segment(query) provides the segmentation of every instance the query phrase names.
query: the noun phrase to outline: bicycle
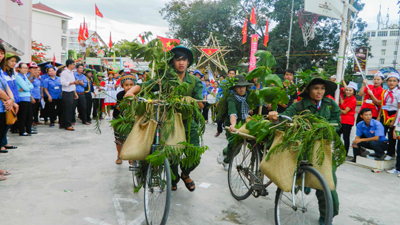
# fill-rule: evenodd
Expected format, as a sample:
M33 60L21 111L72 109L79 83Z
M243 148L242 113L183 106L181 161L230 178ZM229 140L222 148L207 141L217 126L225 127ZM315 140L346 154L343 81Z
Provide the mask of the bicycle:
M151 162L147 164L147 168L141 172L140 167L140 161L133 161L132 165L129 166L129 170L132 171L134 189L141 186L139 185L144 185L144 206L145 216L147 224L162 225L166 224L169 212L171 200L171 178L170 165L168 159L165 157L164 163L159 166L152 165ZM167 104L161 101L151 101L152 107L157 107L157 111L154 118L157 123L157 126L150 154L156 151L160 146L160 135L162 122L166 109ZM147 99L138 97L137 100L150 103ZM162 106L163 110L161 117L159 111Z
M319 217L318 203L315 199L315 194L323 195L325 202L325 224L331 224L333 216L333 202L330 189L324 177L305 160L302 160L294 173L292 189L291 192L284 192L278 187L275 198L275 223L279 225L288 224L311 224L318 221ZM264 182L264 176L259 167L261 161L267 153L266 145L258 144L255 141L256 137L246 134L237 132L235 133L244 138L244 141L235 147L229 164L228 175L228 183L231 194L237 201L247 199L251 194L256 198L268 195L267 187L274 183L271 181ZM310 188L306 182L306 177L315 177L323 189L318 191ZM292 121L290 117L280 115L279 119L283 118Z

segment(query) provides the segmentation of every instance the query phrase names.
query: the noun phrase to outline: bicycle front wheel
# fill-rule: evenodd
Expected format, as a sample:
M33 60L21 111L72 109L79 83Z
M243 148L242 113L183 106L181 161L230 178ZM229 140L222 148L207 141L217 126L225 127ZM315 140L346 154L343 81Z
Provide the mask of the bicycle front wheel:
M236 147L233 154L229 165L228 174L228 183L230 190L232 196L237 200L243 200L249 197L253 190L252 185L255 181L255 179L258 175L260 158L258 149L257 145L255 148L251 149L251 145L243 143Z
M131 164L130 167L129 167L132 172L133 183L133 187L135 188L139 187L142 183L142 174L143 174L141 170L140 169L139 161L133 160L132 166Z
M171 197L171 179L170 168L169 163L167 157L163 164L159 166L154 166L150 162L147 169L146 176L144 186L144 207L147 224L152 225L162 225L166 224L168 217L170 207Z
M294 224L298 225L307 224L319 224L319 220L320 214L319 209L320 203L322 208L325 203L325 224L331 224L333 215L333 202L331 192L325 179L318 171L311 167L307 166L301 166L296 176L296 184L291 192L284 192L278 188L275 200L275 221L277 225L289 225ZM322 190L310 189L309 179L305 177L315 177L318 182L322 186ZM319 202L316 196L318 191L318 195L323 195L325 202Z

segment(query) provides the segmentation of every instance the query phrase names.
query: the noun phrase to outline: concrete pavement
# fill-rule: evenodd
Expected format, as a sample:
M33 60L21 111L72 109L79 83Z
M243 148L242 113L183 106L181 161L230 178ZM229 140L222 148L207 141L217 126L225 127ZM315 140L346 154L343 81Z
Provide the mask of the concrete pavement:
M133 193L131 172L126 161L121 165L115 165L116 155L113 133L107 121L103 120L101 127L103 133L99 135L94 132L94 125L86 126L77 123L75 132L66 131L42 125L38 127L39 134L28 137L20 137L14 134L9 134L9 142L19 148L0 155L0 169L6 169L12 173L6 181L0 182L0 191L1 225L72 225L87 225L91 224L116 225L146 224L143 211L143 189L138 193ZM216 126L207 125L204 143L211 148L203 156L201 163L191 176L196 183L196 190L192 193L187 190L182 181L178 183L178 190L172 193L172 200L168 224L274 224L274 202L276 186L269 187L270 196L256 198L252 196L240 202L231 197L227 183L227 173L216 161L217 154L226 146L225 134L215 139ZM385 173L372 173L368 169L344 163L337 171L340 203L340 214L334 220L334 224L346 224L390 225L399 223L400 215L398 208L400 201L400 178L394 175ZM199 187L201 183L210 184L208 188Z

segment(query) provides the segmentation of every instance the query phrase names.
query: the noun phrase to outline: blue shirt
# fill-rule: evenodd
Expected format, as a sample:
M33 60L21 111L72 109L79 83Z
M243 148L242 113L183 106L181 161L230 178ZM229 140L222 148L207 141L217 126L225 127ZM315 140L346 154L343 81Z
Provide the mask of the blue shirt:
M80 76L78 73L74 73L75 79L78 80L83 81L84 85L85 86L80 85L76 85L76 92L79 93L83 93L85 91L85 87L87 87L87 81L86 76L82 74Z
M24 75L20 73L16 76L17 87L19 91L19 94L20 102L31 102L31 95L30 91L33 89L33 85L32 84L25 75ZM22 91L19 90L23 89L22 90Z
M3 71L0 68L0 89L4 91L7 91L3 89L5 88L5 89L7 88L7 84L6 80L5 80L3 75ZM4 113L5 111L5 109L3 101L0 101L0 113Z
M253 90L257 90L255 83L251 88ZM263 89L262 88L262 84L260 84L260 86L259 90Z
M38 78L34 78L31 82L33 85L35 87L31 90L31 94L34 99L40 99L41 97L41 82Z
M56 75L54 80L50 77L44 82L44 86L42 87L47 88L47 89L52 99L61 99L61 79L58 77Z
M7 82L8 86L12 92L14 96L15 102L15 103L19 103L20 102L19 93L16 82L16 78L14 74L10 75L8 75L8 73L4 71L3 73L4 77L4 78Z
M43 74L40 78L41 82L40 86L43 87L44 85L45 80L50 77L46 74ZM43 93L43 96L46 97L47 97L47 95L44 91Z
M374 136L379 136L379 141L381 142L386 141L388 140L385 135L384 131L384 127L381 122L378 121L374 119L371 119L369 126L368 128L363 120L356 125L357 129L356 132L356 136L360 137L364 135L367 138L376 137Z

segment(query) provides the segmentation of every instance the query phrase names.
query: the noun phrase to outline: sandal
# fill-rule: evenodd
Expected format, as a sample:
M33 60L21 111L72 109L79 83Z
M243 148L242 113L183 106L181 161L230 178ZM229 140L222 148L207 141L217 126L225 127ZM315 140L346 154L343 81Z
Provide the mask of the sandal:
M6 176L11 174L11 173L5 170L3 171L5 172L0 173L0 175Z
M119 158L116 160L116 164L122 164L122 160L123 159Z
M175 185L176 186L172 185L171 190L173 191L177 191L177 186Z
M129 160L129 164L132 165L133 165L133 160Z
M17 149L17 147L15 146L3 146L7 149Z
M0 181L3 181L8 179L4 176L0 176Z
M195 184L193 180L192 181L188 183L188 182L185 181L188 179L190 179L190 176L182 176L184 175L182 172L181 177L181 178L184 182L187 189L191 192L193 192L195 189ZM193 187L193 189L190 188Z

